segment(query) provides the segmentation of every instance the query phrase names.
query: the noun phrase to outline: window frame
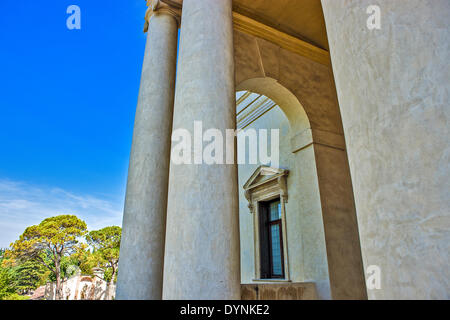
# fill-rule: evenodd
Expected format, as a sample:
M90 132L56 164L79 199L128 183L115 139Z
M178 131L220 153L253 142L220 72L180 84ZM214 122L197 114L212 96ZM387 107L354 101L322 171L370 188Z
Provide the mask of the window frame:
M284 231L282 217L282 215L279 219L271 221L270 218L271 211L270 210L270 205L275 202L277 202L281 205L281 198L276 198L269 201L260 201L259 204L261 210L259 215L260 231L260 262L261 270L264 263L268 265L268 271L267 276L264 274L260 274L260 279L285 279L285 271L283 231ZM278 234L280 246L281 264L281 275L275 274L273 269L274 265L273 255L272 226L277 224L279 228ZM268 257L268 261L266 262L263 261L266 254ZM268 236L264 237L267 239L261 239L264 232ZM263 241L267 241L266 245L261 245ZM264 255L263 250L268 250ZM261 228L265 228L265 231L261 230Z
M288 202L287 183L288 170L262 166L257 169L244 186L245 196L249 202L248 206L253 217L254 258L254 277L253 281L283 281L290 282L289 263L288 248L285 204ZM262 274L261 265L260 219L261 211L260 202L269 202L279 198L281 205L281 240L283 260L282 258L284 278L264 278Z

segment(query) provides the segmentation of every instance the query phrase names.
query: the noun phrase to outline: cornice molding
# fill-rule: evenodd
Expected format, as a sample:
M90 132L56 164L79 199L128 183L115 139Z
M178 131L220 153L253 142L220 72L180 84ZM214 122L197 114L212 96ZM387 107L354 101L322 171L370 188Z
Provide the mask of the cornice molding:
M284 203L287 203L288 199L288 193L286 180L289 174L289 170L288 170L260 165L254 172L243 187L245 196L248 202L249 202L248 207L250 209L250 213L255 214L255 202L275 194L280 196Z
M328 51L313 45L307 42L283 32L243 15L233 11L233 21L235 30L258 37L271 42L285 49L319 63L323 65L330 66L331 64L330 55ZM170 14L176 18L180 26L182 6L182 2L171 0L146 0L148 8L145 17L144 33L148 31L148 24L151 17L156 14L163 13Z
M236 12L233 12L234 29L269 41L285 49L300 55L321 64L329 66L331 63L329 52L302 40L287 34Z
M174 17L177 21L179 26L181 21L181 8L170 1L164 0L147 0L147 10L145 15L145 19L144 32L148 31L149 22L152 16L156 14L168 14Z

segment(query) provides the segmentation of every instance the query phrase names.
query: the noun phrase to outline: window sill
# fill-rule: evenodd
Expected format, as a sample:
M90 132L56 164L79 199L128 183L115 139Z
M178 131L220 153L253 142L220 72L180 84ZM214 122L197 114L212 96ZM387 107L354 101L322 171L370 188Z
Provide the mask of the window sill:
M280 279L274 278L276 279L252 279L253 282L259 282L274 283L278 283L282 282L280 283L292 282L291 280L285 279Z

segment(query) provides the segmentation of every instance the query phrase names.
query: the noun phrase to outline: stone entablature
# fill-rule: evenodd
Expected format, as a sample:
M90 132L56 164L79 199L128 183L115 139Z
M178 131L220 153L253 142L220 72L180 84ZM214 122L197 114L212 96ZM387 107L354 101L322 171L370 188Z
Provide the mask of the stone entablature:
M330 55L328 51L305 41L269 26L240 13L233 11L232 16L234 29L241 32L267 40L285 49L305 57L311 60L327 66L331 65ZM148 32L148 21L154 14L163 13L170 14L176 18L180 27L181 21L182 1L166 0L146 0L148 8L145 15L145 21L144 32Z

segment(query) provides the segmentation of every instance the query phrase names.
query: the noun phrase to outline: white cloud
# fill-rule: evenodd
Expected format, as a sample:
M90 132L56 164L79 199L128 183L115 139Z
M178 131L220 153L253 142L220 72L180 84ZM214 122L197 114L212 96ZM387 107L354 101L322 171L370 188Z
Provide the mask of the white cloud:
M0 248L8 247L10 243L18 239L26 227L37 224L46 218L63 214L74 214L87 223L89 230L99 229L106 226L115 225L121 226L122 221L123 199L118 199L114 201L88 195L75 194L69 191L57 188L37 186L22 182L0 179Z

